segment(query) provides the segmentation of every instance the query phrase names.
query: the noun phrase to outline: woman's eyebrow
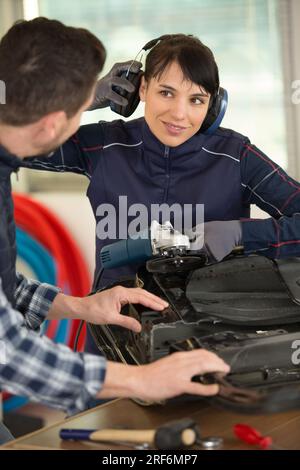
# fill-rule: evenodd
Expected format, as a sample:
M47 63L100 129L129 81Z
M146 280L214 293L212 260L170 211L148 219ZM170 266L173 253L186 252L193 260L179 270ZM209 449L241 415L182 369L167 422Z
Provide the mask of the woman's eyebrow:
M175 88L169 85L165 84L159 84L160 87L163 87L173 91L177 91Z
M196 97L200 97L198 96L203 97L207 97L208 99L209 95L206 93L202 92L202 93L200 92L198 93L194 93L189 96Z
M207 93L199 91L199 92L191 94L190 96L195 97L209 97L209 95ZM165 84L159 84L159 86L172 91L178 91L175 88L169 85Z

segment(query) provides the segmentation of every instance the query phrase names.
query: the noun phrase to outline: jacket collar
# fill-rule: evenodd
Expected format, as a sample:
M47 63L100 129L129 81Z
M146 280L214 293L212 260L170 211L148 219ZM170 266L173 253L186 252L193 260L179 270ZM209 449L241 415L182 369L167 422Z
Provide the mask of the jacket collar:
M13 154L9 153L4 147L0 145L0 168L6 168L11 170L11 172L14 171L18 171L20 167L30 167L30 160L26 158L22 159ZM43 154L37 155L34 157L43 158L49 157L55 152L52 152L48 154Z
M176 147L169 147L160 142L152 132L149 127L144 118L142 118L142 135L144 147L146 151L150 151L151 155L161 158L168 155L172 160L179 158L182 159L188 159L197 152L200 151L205 140L205 135L199 132L182 144Z
M11 172L13 171L17 171L22 164L22 159L21 159L14 155L8 152L5 148L0 145L0 167L4 169L5 168Z

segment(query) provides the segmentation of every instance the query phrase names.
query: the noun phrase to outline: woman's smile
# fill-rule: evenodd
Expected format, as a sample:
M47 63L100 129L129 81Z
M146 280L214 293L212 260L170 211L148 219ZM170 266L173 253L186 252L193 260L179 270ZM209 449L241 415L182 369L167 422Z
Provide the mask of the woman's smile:
M191 126L181 126L177 124L170 122L162 121L162 122L166 129L169 135L177 136L181 134L186 131L187 128Z

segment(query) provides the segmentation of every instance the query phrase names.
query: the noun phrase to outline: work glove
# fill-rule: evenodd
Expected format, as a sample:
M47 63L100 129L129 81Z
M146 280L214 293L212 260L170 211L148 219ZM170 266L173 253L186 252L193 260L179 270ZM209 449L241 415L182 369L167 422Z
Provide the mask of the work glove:
M129 93L133 92L135 89L134 85L128 80L124 77L120 77L121 73L127 71L130 67L130 72L138 73L143 63L136 61L128 61L123 63L116 63L112 68L109 73L99 80L96 85L96 89L93 103L91 105L87 110L91 110L108 107L111 101L118 105L125 106L128 104L128 100L120 95L114 91L112 87L115 86L125 89Z
M229 254L237 247L242 248L242 226L240 220L233 220L229 221L213 221L200 224L185 233L189 236L190 242L190 249L193 251L198 251L206 254L209 262L219 262Z

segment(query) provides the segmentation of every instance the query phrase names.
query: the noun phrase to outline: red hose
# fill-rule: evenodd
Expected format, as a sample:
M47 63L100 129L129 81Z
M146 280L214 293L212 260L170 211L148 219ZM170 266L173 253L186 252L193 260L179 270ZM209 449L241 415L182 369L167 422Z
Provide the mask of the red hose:
M68 289L70 294L76 296L84 296L89 292L91 284L90 276L84 259L76 243L56 216L47 208L40 203L26 195L14 194L15 214L16 222L18 226L26 231L48 249L55 259L57 267L57 282L58 286L65 290ZM73 347L79 323L79 320L74 320L72 324L69 343L69 347ZM83 348L84 336L80 334L79 351Z

